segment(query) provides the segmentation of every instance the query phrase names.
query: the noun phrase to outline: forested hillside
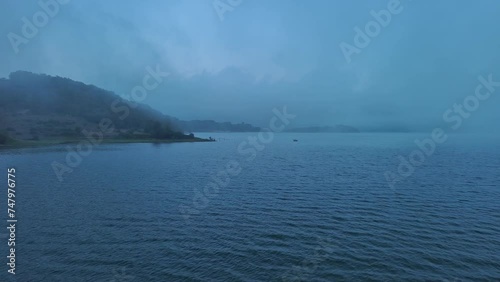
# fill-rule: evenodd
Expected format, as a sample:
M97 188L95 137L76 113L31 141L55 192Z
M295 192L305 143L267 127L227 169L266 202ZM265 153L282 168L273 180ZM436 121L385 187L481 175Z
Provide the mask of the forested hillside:
M66 78L35 74L29 72L19 71L11 74L8 79L0 79L0 133L1 131L0 142L4 142L9 137L20 140L37 140L43 138L54 138L67 137L78 138L84 129L88 132L99 130L99 123L104 121L112 124L114 130L105 133L106 138L143 138L166 139L178 139L195 138L192 134L186 135L170 123L168 117L146 105L138 104L125 100L112 92Z

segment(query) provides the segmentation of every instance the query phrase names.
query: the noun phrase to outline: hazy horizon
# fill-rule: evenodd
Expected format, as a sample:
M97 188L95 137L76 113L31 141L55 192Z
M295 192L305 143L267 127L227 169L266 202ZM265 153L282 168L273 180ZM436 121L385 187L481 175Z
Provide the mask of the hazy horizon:
M463 103L465 97L474 94L480 76L492 75L494 81L500 81L500 38L495 37L496 25L492 25L500 11L500 3L492 1L458 3L450 1L429 4L424 2L400 0L398 14L392 14L391 19L369 43L347 61L340 46L343 42L354 45L355 27L363 29L375 17L370 13L386 9L391 1L350 2L325 0L312 3L281 1L244 1L224 13L222 21L214 6L214 1L152 1L141 3L110 1L72 1L59 5L57 13L25 44L20 44L16 53L8 35L12 33L22 36L23 16L32 21L36 12L42 10L38 3L1 2L1 32L5 35L0 44L0 77L7 77L9 73L20 70L64 77L94 85L126 96L134 86L140 83L148 67L158 67L171 75L142 102L164 113L185 120L204 119L248 123L265 127L274 107L286 106L296 115L295 126L323 126L341 124L354 126L364 130L390 128L401 128L414 131L426 131L443 124L443 113L457 103ZM492 95L461 127L459 131L488 131L499 128L494 122L500 117L496 95Z
M334 0L158 0L142 1L52 0L18 1L0 1L0 165L4 186L0 253L5 261L1 281L321 281L500 281L500 110L500 36L500 1Z

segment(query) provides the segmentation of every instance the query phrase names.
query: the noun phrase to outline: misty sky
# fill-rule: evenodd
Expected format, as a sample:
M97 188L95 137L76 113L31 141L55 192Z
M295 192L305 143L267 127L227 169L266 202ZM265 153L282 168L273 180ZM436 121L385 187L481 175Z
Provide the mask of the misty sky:
M442 124L442 113L474 92L479 76L492 74L500 82L500 0L468 1L417 1L401 0L402 12L393 16L391 20L361 53L352 55L352 63L347 62L339 46L342 41L354 45L355 27L363 28L373 17L369 11L385 9L390 1L276 0L245 0L220 20L211 0L127 1L92 1L74 0L60 6L60 10L28 43L20 45L18 55L14 52L8 37L10 31L20 35L24 16L31 20L40 7L36 1L7 1L0 1L0 77L7 77L11 71L21 70L58 75L98 86L122 95L128 94L133 87L140 84L148 66L160 65L160 69L171 72L171 76L149 95L145 102L161 112L183 119L214 119L220 121L247 122L264 127L269 120L274 107L288 106L290 112L297 114L296 125L327 125L344 124L357 126L362 129L396 127L423 130ZM484 102L467 122L467 127L498 128L500 92L499 88L495 96Z

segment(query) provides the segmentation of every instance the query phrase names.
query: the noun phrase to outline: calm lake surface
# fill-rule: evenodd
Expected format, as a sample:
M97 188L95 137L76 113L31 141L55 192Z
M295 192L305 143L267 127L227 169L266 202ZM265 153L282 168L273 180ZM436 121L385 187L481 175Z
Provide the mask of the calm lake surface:
M16 280L7 273L7 230L2 226L0 250L3 260L0 281L401 281L500 281L500 137L479 138L453 134L410 176L401 180L391 190L384 175L387 170L397 174L399 155L406 157L417 148L413 140L425 138L430 134L277 134L253 160L247 160L251 153L241 154L237 147L248 137L258 134L202 134L221 140L213 143L143 144L109 144L96 147L60 183L51 166L52 161L66 163L66 146L11 150L0 150L1 180L5 185L8 167L16 167L17 191L16 199L17 227ZM217 190L211 189L209 198L200 198L200 193L218 172L237 162L241 167L239 175L230 177L230 184ZM1 220L6 227L6 206L2 203ZM7 186L3 185L0 201L6 203Z

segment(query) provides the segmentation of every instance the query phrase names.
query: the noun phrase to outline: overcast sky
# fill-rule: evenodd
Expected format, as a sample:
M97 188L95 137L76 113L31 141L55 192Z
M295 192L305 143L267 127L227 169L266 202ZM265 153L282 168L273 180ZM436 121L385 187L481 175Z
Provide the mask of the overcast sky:
M296 125L324 125L347 124L362 128L395 127L423 130L442 124L442 114L455 103L461 103L465 97L474 93L480 75L492 77L500 82L500 0L469 1L419 1L401 0L397 14L392 14L390 22L358 53L351 55L349 64L340 47L341 42L354 46L355 26L363 29L374 18L370 11L387 10L389 1L277 0L243 0L241 4L224 13L221 21L213 0L125 1L74 0L59 6L59 10L28 42L18 45L19 53L15 53L9 36L12 32L22 37L23 16L33 22L33 16L42 9L36 1L0 1L0 77L7 77L11 71L22 70L61 76L91 84L125 95L142 82L147 66L159 67L172 75L150 94L144 102L165 113L183 119L214 119L219 121L246 122L264 126L272 115L272 108L287 105L290 112L297 114ZM494 96L484 102L467 122L467 127L499 127L500 87Z

